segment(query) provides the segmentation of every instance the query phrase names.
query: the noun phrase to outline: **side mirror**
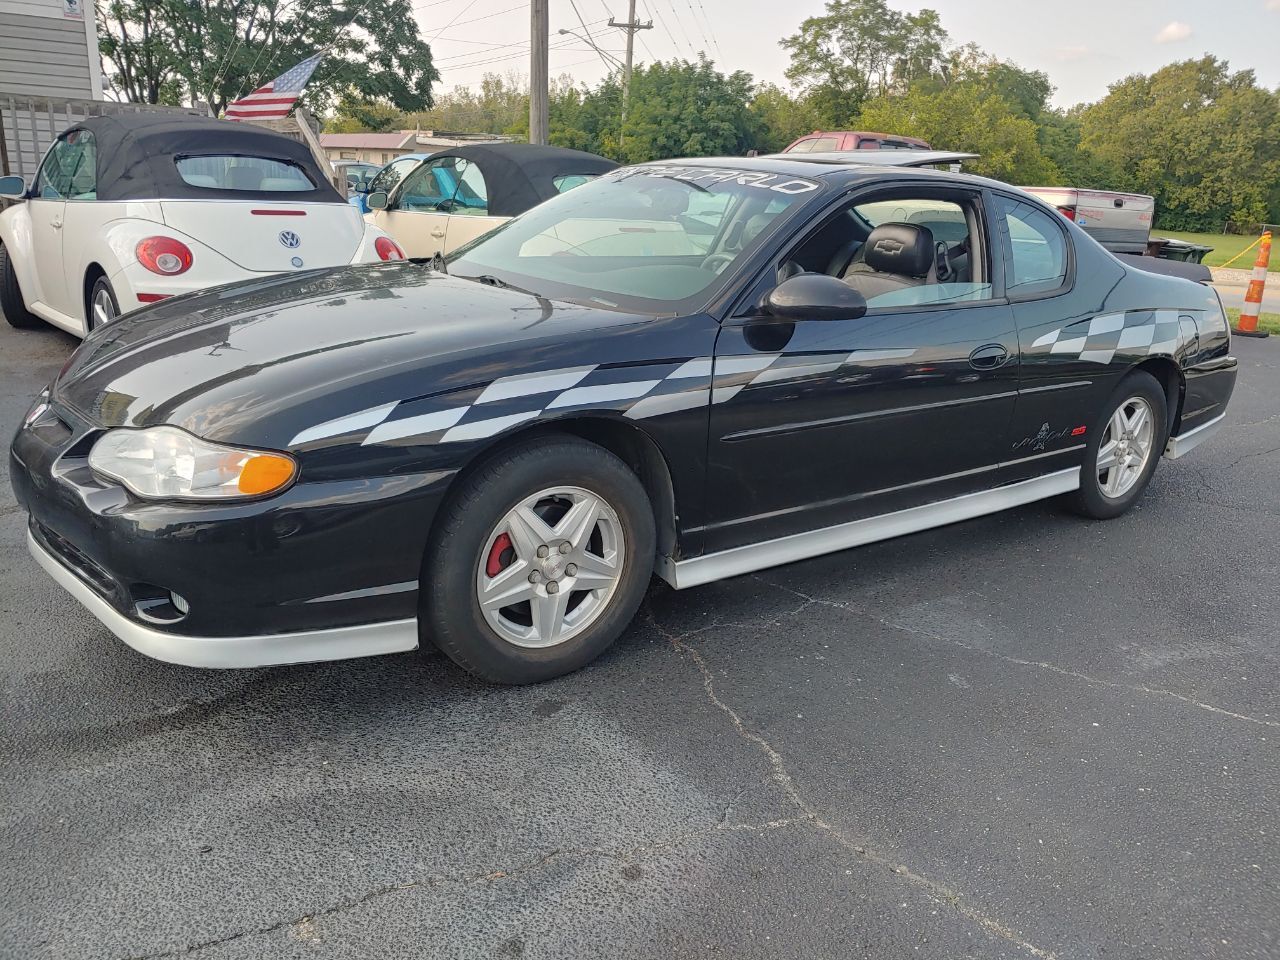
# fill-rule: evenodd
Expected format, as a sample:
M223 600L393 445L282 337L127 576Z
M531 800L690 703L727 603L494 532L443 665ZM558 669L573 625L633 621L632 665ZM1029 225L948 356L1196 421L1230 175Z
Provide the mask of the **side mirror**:
M373 192L366 194L365 201L368 207L372 210L379 210L387 208L388 198L388 194L382 190Z
M24 178L17 176L0 177L0 197L17 200L25 198L28 191Z
M826 274L809 273L792 276L776 286L766 297L764 307L770 315L789 321L812 320L851 320L865 316L868 304L862 294L845 282Z

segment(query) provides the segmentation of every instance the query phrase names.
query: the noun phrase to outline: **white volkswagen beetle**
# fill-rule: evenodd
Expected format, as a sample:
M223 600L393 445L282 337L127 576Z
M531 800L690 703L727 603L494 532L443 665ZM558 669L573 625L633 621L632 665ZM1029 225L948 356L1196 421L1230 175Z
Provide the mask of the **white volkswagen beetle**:
M257 126L195 117L124 114L90 118L66 130L48 151L31 186L19 177L0 178L0 196L21 201L0 213L0 307L11 325L25 329L45 321L79 336L143 304L229 282L288 271L403 258L402 249L378 227L366 223L326 179L305 145Z

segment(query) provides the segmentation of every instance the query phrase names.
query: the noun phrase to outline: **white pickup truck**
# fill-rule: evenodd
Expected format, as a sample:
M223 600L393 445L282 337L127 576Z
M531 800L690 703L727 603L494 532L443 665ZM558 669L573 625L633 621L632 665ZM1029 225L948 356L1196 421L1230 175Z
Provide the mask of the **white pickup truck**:
M1075 222L1107 249L1115 253L1146 254L1156 204L1153 197L1145 195L1064 187L1020 187L1054 206L1067 218Z

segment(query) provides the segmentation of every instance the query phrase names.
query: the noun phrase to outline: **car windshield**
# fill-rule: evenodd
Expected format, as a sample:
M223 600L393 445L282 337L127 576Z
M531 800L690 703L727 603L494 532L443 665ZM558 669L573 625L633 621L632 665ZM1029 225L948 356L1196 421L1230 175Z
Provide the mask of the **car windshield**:
M676 165L647 165L617 170L556 196L456 252L448 260L450 274L490 278L552 298L604 305L630 312L671 315L700 310L720 284L778 223L810 198L820 185L815 180L755 171Z
M277 159L248 156L218 155L181 157L175 160L179 174L188 185L202 188L256 192L293 192L314 190L315 186L304 171L290 163Z

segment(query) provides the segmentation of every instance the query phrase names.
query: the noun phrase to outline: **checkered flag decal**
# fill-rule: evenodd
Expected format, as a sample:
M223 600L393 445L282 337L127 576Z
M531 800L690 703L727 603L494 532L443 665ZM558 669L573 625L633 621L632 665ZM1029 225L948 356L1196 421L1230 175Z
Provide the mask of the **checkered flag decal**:
M621 408L628 419L641 419L727 401L747 386L828 373L848 364L902 359L916 353L914 348L860 350L832 357L783 356L777 353L720 358L698 357L684 361L613 367L588 365L503 377L471 390L385 404L313 426L294 436L291 447L326 439L339 438L367 430L362 446L413 438L423 443L452 443L487 438L545 413L575 408Z
M1117 351L1150 355L1173 355L1183 343L1182 323L1176 310L1155 310L1103 314L1062 327L1038 338L1031 345L1031 350L1102 364L1109 364Z

